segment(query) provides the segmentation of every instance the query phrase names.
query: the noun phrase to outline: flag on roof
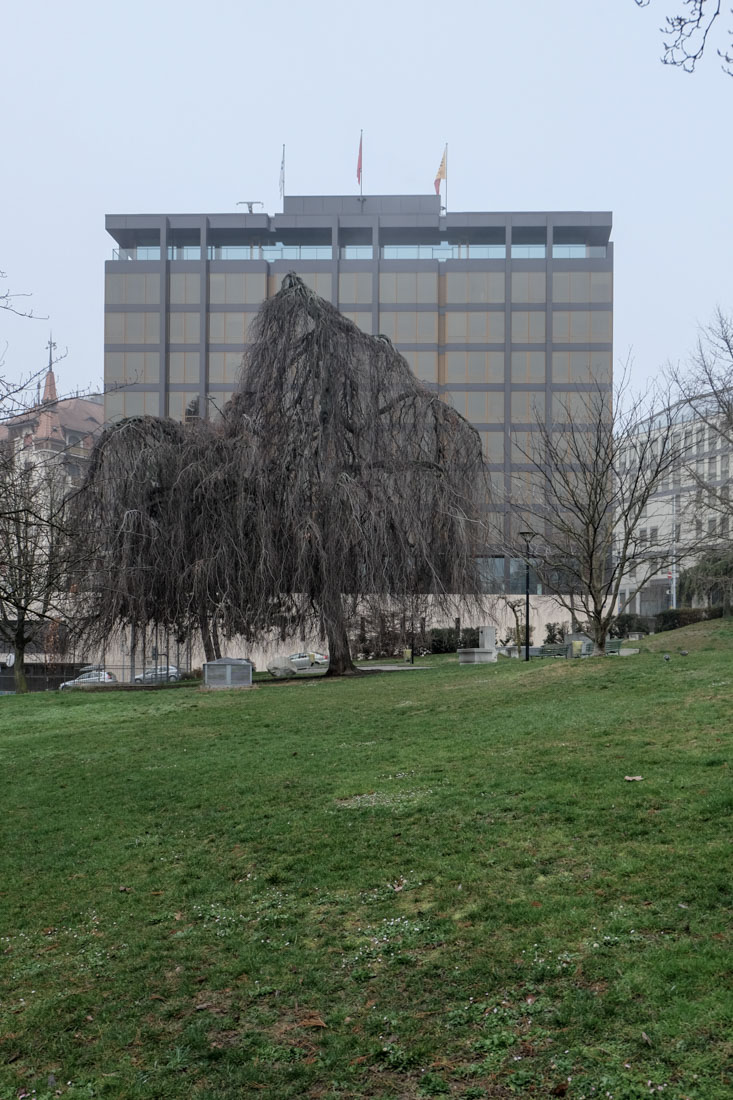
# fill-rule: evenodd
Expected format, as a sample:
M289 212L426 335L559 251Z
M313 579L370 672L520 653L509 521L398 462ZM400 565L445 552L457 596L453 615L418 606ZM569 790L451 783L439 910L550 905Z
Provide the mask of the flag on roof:
M447 179L447 144L446 146L434 182L435 190L436 194L440 194L440 182Z

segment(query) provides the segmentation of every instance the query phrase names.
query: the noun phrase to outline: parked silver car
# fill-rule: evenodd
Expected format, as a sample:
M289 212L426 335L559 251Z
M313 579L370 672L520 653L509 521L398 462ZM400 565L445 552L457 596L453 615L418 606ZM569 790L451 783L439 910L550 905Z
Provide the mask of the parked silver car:
M299 671L312 668L327 668L329 663L329 655L310 651L312 652L302 652L289 655L287 659L294 668Z
M135 676L134 681L139 684L146 683L152 683L175 682L180 680L180 674L177 667L170 665L166 666L158 665L144 670L142 673Z
M329 663L329 655L310 651L312 652L301 652L274 658L267 666L269 673L276 678L286 678L294 676L324 675L328 669Z
M100 668L92 668L83 672L76 678L72 680L64 682L60 685L59 690L76 688L98 684L117 683L117 677L112 673Z

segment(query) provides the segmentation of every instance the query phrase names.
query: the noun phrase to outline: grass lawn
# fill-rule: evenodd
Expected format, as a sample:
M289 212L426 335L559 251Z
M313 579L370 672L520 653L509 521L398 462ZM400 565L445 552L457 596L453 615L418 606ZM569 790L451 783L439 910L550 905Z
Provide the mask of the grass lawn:
M730 985L733 622L719 620L649 639L637 657L571 661L550 660L458 668L456 659L433 659L429 670L264 685L248 692L203 693L194 687L135 693L55 694L0 698L0 773L3 782L0 899L0 1098L102 1097L129 1100L272 1098L501 1097L728 1100L733 1093L733 993Z

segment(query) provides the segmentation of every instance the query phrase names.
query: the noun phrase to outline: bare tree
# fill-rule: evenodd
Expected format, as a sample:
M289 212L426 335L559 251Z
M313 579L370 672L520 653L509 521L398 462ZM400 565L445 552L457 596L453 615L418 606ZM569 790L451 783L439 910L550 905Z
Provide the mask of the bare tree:
M63 474L57 464L27 461L22 450L15 452L12 443L4 447L0 461L0 599L0 638L13 652L16 693L27 692L24 664L26 648L45 633L50 624L59 622L67 609L71 560L73 545L69 536Z
M44 372L43 367L13 382L0 375L0 422L6 421L27 409L32 402L32 398L28 398L32 387ZM44 319L35 314L32 308L27 308L26 300L32 296L26 292L14 292L7 285L0 289L0 310L30 319ZM0 352L0 370L4 366L4 362L7 345L7 341ZM5 281L7 277L6 273L0 269L0 280Z
M676 0L683 8L676 14L665 16L665 24L660 30L664 37L662 60L664 64L680 68L689 73L694 72L697 64L703 57L714 26L721 14L723 0ZM729 75L733 75L733 49L725 50L717 49L717 53L723 63L722 68ZM638 7L648 7L652 0L634 0Z
M709 541L721 550L730 547L733 536L733 504L731 497L730 459L733 454L733 319L718 308L710 324L701 329L694 353L685 365L671 368L670 373L682 403L689 410L690 422L688 430L690 438L685 454L685 468L689 481L697 490L693 507L699 530L705 521L715 520ZM701 458L705 451L713 459L714 469Z
M26 308L26 303L20 299L26 300L32 296L27 292L14 292L7 286L0 291L0 309L10 312L22 317L33 318L37 318L37 316L31 308ZM6 280L7 276L6 271L0 271L0 280Z
M347 635L345 600L430 593L436 606L445 606L480 589L475 556L483 535L478 510L486 492L479 433L415 378L406 362L385 337L369 337L292 274L285 278L281 291L262 306L252 330L253 342L227 421L229 436L250 438L253 446L239 449L240 469L233 481L249 487L239 530L253 542L248 627L255 632L269 628L275 608L293 630L314 629L327 638L332 674L353 670ZM229 627L235 628L237 608L230 604Z
M651 398L632 400L624 378L615 392L600 382L557 397L551 420L538 419L531 448L523 451L526 470L519 475L513 491L514 533L507 550L515 557L526 558L526 542L520 531L530 534L530 561L544 589L553 594L573 618L585 615L597 655L604 651L606 636L617 614L624 610L642 587L677 554L671 543L650 540L645 534L644 508L679 463L668 400ZM622 606L618 606L622 582L627 595Z

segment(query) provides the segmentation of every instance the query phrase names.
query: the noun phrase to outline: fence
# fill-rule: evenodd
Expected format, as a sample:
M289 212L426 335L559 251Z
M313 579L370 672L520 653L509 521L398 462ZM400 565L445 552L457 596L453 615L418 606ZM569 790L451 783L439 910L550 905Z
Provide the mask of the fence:
M34 692L56 690L63 684L74 680L91 670L90 666L76 663L53 663L27 662L24 667L29 691ZM176 682L190 677L190 669L184 667L164 666L149 666L144 669L140 663L133 668L129 662L124 665L105 664L104 670L114 676L115 680L109 683L132 684L136 683L145 686L154 686L168 682ZM0 667L0 694L15 693L14 671L12 667ZM103 681L90 676L88 683L92 687Z

